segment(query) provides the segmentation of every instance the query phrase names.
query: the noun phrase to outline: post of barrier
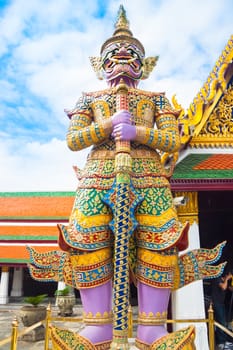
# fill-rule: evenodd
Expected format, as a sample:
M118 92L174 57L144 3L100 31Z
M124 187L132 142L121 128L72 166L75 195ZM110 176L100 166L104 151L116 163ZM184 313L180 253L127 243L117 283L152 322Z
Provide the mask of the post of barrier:
M17 349L17 345L18 329L18 321L16 317L15 317L13 321L12 322L12 327L11 344L11 350L15 350Z
M132 309L131 305L129 305L128 312L128 337L131 338L133 337L133 320Z
M47 308L45 323L45 335L44 350L49 350L49 326L51 319L51 304L49 304Z
M215 348L215 336L214 319L214 313L212 305L212 303L210 303L210 306L208 310L208 319L209 337L209 348L210 350L214 350Z

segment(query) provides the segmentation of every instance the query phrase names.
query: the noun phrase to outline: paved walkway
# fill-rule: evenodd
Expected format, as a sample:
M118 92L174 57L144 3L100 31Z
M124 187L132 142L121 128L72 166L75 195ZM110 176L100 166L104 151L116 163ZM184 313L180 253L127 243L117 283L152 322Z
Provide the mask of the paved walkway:
M16 317L19 323L18 328L19 332L23 330L24 326L20 320L20 309L22 306L22 304L10 303L6 305L0 305L0 342L11 335L12 329L12 322ZM38 341L37 342L25 341L19 339L17 343L17 350L44 350L44 340ZM73 322L59 322L59 325L62 325L62 327L76 331L78 331L84 326L79 323L77 324ZM74 307L74 313L72 317L76 316L81 317L81 307L78 305ZM56 306L52 306L52 316L58 316L58 310ZM10 343L9 343L2 346L0 346L0 350L10 350ZM130 344L132 344L130 348L132 350L138 349L133 345L133 339L130 339Z
M0 342L11 335L12 331L12 323L15 318L19 319L19 310L22 305L16 304L8 304L6 305L0 305ZM44 350L44 341L41 341L34 343L22 341L18 341L17 348L19 350ZM0 350L9 350L10 348L10 343L0 346ZM23 326L19 320L19 326L18 328L20 332L23 328Z
M24 329L22 322L20 320L20 308L26 304L14 303L10 303L6 305L0 305L0 342L11 335L12 329L12 323L15 318L17 318L19 323L18 330L21 331ZM25 341L19 339L17 343L17 350L44 350L44 340L38 341L37 342ZM82 324L73 322L59 322L59 325L67 329L71 329L78 332L83 326ZM71 317L81 317L82 310L81 306L77 304L74 308L74 313ZM56 306L54 306L54 302L50 304L52 304L52 316L58 316L58 310ZM138 350L134 345L134 339L130 339L129 341L131 345L129 350ZM10 350L10 343L9 343L2 346L0 346L0 350ZM137 308L133 306L133 314L137 313ZM135 336L135 328L132 335ZM196 350L201 350L200 348Z

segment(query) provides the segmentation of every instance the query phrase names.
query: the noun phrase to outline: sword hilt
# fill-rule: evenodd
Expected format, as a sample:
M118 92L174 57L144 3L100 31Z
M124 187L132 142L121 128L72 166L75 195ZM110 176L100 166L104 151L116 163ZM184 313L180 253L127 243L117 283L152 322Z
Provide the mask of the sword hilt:
M116 140L116 149L115 166L115 170L117 174L129 174L131 170L132 166L132 160L130 154L131 147L130 145L130 141L128 141ZM116 107L117 111L122 110L128 110L129 108L128 91L128 86L123 82L125 81L121 80L116 89Z
M117 111L122 110L127 110L129 109L128 92L128 86L123 82L125 81L121 80L116 89L116 107ZM125 141L117 140L116 143L116 153L122 153L120 152L126 153L130 153L130 141Z

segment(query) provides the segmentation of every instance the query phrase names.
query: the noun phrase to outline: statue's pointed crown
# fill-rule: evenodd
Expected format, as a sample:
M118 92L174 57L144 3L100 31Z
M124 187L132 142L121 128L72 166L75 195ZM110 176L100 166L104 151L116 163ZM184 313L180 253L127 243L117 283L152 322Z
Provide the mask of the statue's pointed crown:
M120 5L117 16L117 18L116 22L114 26L115 28L115 32L114 30L113 36L120 35L127 35L132 37L133 35L129 28L129 22L126 16L126 12L123 6L124 5Z
M115 42L117 42L126 41L136 45L139 50L141 51L143 56L145 55L145 51L143 46L139 40L133 37L133 35L129 27L129 22L126 16L126 12L123 6L124 5L120 5L115 25L115 30L112 37L111 37L105 41L101 48L101 54L107 46Z

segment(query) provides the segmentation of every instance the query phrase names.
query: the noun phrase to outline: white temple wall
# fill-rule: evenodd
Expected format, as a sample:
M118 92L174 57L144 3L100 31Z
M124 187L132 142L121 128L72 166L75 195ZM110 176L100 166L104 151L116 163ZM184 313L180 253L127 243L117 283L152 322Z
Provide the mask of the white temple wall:
M203 281L196 281L172 293L172 319L206 319L205 311ZM206 323L191 323L195 325L196 331L196 337L195 344L197 349L209 350L207 330L207 326ZM189 233L189 246L186 251L200 248L200 242L199 229L198 225L195 221L190 228ZM190 325L190 323L178 323L174 325L174 330L176 330Z

